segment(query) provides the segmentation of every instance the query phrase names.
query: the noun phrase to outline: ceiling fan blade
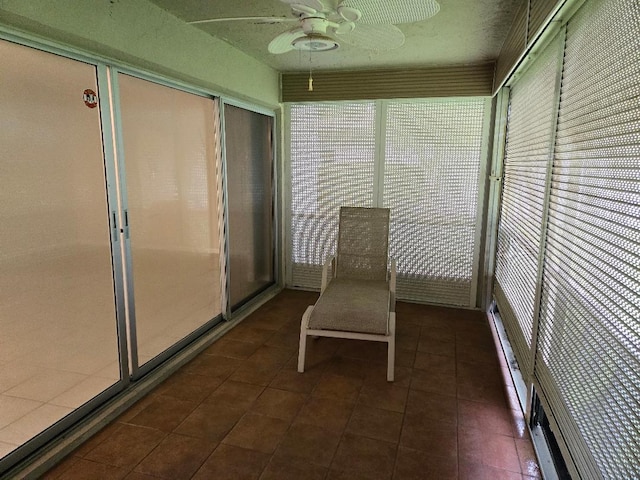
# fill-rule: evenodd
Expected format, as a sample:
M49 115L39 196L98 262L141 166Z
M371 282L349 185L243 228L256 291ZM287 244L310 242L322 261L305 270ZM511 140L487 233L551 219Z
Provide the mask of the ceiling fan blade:
M397 24L417 22L431 17L439 12L440 6L436 0L343 0L339 6L357 9L363 14L359 22L366 24Z
M288 52L294 49L292 42L298 38L305 36L303 29L299 27L294 29L284 32L275 37L268 45L268 51L273 54L280 54Z
M282 23L297 22L298 20L294 18L288 17L263 17L257 16L255 17L249 16L245 17L240 17L218 18L199 20L187 22L189 24L195 24L218 23L222 22L245 21L249 21L258 24L271 24Z
M281 0L281 2L289 5L295 9L297 5L310 8L318 12L323 12L325 9L325 7L321 0Z
M357 24L356 28L351 32L343 35L339 35L339 39L343 39L351 45L368 50L379 51L386 51L395 49L401 47L405 41L405 37L402 31L397 27L393 25L377 25Z

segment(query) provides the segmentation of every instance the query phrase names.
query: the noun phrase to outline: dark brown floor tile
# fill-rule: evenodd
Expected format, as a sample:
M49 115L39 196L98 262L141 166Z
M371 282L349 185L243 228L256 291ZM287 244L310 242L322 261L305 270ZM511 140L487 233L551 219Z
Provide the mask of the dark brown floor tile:
M413 364L416 359L416 350L406 350L402 348L396 348L396 361L395 368L402 367L406 367L413 368Z
M487 346L468 344L462 344L458 343L457 352L457 357L458 361L476 364L485 364L498 367L499 365L498 356L494 345Z
M337 350L337 355L347 358L362 360L369 362L380 363L386 363L387 359L387 343L361 340L350 340Z
M243 410L248 410L264 389L264 387L240 382L236 382L232 380L226 380L223 384L204 400L205 403L219 405L224 405Z
M398 452L397 459L393 478L399 480L427 480L431 479L438 480L457 479L457 458L437 457L430 454L429 452L417 451L402 447L399 447Z
M403 420L403 414L396 412L369 407L362 405L356 405L345 431L353 434L394 443L398 443Z
M339 356L334 356L327 364L324 371L327 374L337 375L359 379L364 379L371 368L372 364L360 359L350 358ZM376 365L381 365L378 361Z
M265 345L270 346L291 350L293 350L297 353L298 348L299 344L299 333L295 332L290 332L278 330L265 342Z
M190 401L180 400L170 397L157 396L155 401L127 422L131 424L148 427L167 432L171 432L197 407L198 403Z
M338 375L329 374L325 374L321 379L313 390L312 395L316 397L331 398L339 399L344 401L355 402L359 394L363 381L353 377L346 377Z
M521 470L523 475L534 478L542 478L541 472L533 446L529 439L515 439L516 448L520 463Z
M292 425L287 432L275 453L276 457L288 458L292 458L306 461L312 464L328 467L330 465L341 437L340 433L335 433L328 430L311 425L300 424Z
M245 324L244 322L232 329L226 336L230 340L243 341L241 342L253 343L261 345L269 339L273 333L272 330L254 327L250 325L249 321Z
M512 411L506 408L490 404L478 402L462 399L458 399L458 412L459 424L461 428L483 430L491 433L495 433L508 436L512 436L514 432L514 422L512 416Z
M456 425L458 420L458 410L456 400L450 396L437 393L414 390L409 390L406 407L405 411L406 415L421 417L426 421L441 422L450 423Z
M133 469L137 472L171 480L190 479L215 448L215 444L207 440L175 434L170 434L139 464Z
M207 348L204 353L213 355L222 356L241 359L245 359L249 357L259 348L259 344L235 340L224 336Z
M404 447L429 453L432 456L451 458L457 458L458 452L457 426L451 423L434 421L418 414L406 414L403 425L400 440L400 445Z
M294 353L291 349L283 348L267 345L263 345L255 351L247 361L247 364L251 364L260 367L276 367L280 368L284 366Z
M271 455L228 445L220 444L193 477L194 480L215 480L219 479L240 480L255 480L259 478L263 470L269 461Z
M437 340L427 337L423 337L419 339L417 351L437 355L444 355L454 357L456 356L456 342L445 342Z
M207 376L217 378L226 379L242 364L243 360L223 356L213 355L200 355L184 367L185 373Z
M245 410L232 407L225 405L207 404L203 403L198 407L176 428L174 432L180 434L205 439L212 442L218 442L222 440L235 425L244 414Z
M125 478L125 480L157 480L158 477L153 476L140 473L133 471L128 474Z
M121 424L118 429L114 431L112 435L86 455L85 459L101 463L128 468L132 468L136 465L152 451L164 438L166 435L163 431L135 425Z
M415 338L415 339L419 338L421 326L417 325L403 322L401 318L397 318L396 331L396 340L401 337L411 338Z
M521 480L522 476L518 473L512 472L505 470L499 469L489 466L476 463L470 463L461 461L459 465L459 480Z
M324 479L330 480L429 479L507 479L540 479L540 472L508 372L495 347L495 335L483 312L398 302L395 382L386 382L386 344L331 338L308 339L305 373L297 373L297 353L301 317L307 306L317 301L318 293L284 290L120 417L117 421L93 437L43 478L128 478L132 480L188 478L203 479Z
M122 424L118 420L107 425L77 448L73 453L74 456L83 457L104 441L112 436L114 432L120 428ZM134 407L143 405L142 402L137 402ZM148 403L144 403L146 407L150 402ZM137 413L140 410L136 410Z
M153 392L152 392L144 397L138 401L131 407L117 418L117 422L121 422L126 423L130 419L134 417L148 406L154 402L157 395Z
M255 450L265 453L273 453L285 434L289 425L289 422L279 419L251 413L247 413L225 437L222 442L226 444L248 449Z
M504 386L487 383L483 384L478 382L477 384L464 383L457 385L457 394L458 398L470 400L488 404L503 408L507 408L507 401Z
M92 480L96 479L115 480L124 478L130 469L82 459L78 459L78 461L76 462L58 476L57 479L64 480Z
M427 372L423 370L414 369L412 373L411 385L410 388L412 389L442 394L447 395L456 396L457 388L454 376L443 374L435 374Z
M361 389L360 394L358 399L358 403L363 405L401 413L405 412L405 407L408 393L408 389L396 386L393 383L385 385L378 385L374 386L368 385L364 385Z
M176 399L199 403L212 393L224 380L220 378L190 374L180 371L169 378L158 387L154 392L159 395L171 397Z
M396 352L399 350L407 350L414 353L417 349L419 336L411 336L407 335L401 336L396 333Z
M397 445L392 443L372 439L351 434L344 434L341 440L331 465L331 470L346 472L353 471L367 473L376 473L386 476L383 478L390 478L394 468Z
M276 389L267 387L253 404L250 411L263 415L290 421L294 418L307 399L307 395L299 393Z
M281 369L277 366L268 366L251 363L248 360L245 364L238 368L230 378L232 381L241 382L264 387L268 386L274 379Z
M325 338L321 337L316 339L312 337L307 338L305 357L305 370L310 370L313 368L324 368L330 360L334 357L335 353L342 343L332 338ZM298 362L296 357L295 359L291 359L294 365Z
M312 391L320 380L323 372L316 370L305 371L304 373L300 373L293 369L286 369L286 368L279 371L276 376L272 381L269 386L273 388L295 392L304 393L311 393Z
M447 375L453 377L456 375L456 365L455 358L453 357L441 355L436 355L417 351L413 368L423 370L431 374L436 374Z
M309 480L324 480L327 472L326 468L318 465L314 465L302 460L290 459L282 459L274 456L261 475L259 480L298 480L302 479Z
M461 462L472 463L478 463L505 470L511 471L517 473L521 473L520 463L516 449L514 438L512 437L486 432L480 430L466 429L461 428L458 433L459 441L459 457Z
M504 385L504 379L499 367L497 365L493 365L478 363L473 363L458 361L456 364L456 380L458 384L467 385L494 385L497 387Z
M428 324L436 322L426 322L421 328L420 339L427 339L432 342L456 342L456 333L452 325L445 321L438 325L432 325Z
M364 385L380 387L391 385L403 388L409 388L413 371L413 368L400 366L396 364L394 370L394 382L387 382L387 365L371 365L364 380Z
M330 398L311 397L303 407L294 421L296 425L300 424L317 426L334 432L341 433L346 426L352 413L354 407L353 403Z

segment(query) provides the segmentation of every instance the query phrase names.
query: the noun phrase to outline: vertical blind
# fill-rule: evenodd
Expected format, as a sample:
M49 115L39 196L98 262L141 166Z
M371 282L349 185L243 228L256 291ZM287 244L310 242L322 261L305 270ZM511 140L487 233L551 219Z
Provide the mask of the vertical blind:
M566 455L581 478L640 478L640 222L640 5L636 0L590 0L567 22L565 44L551 43L538 60L513 87L505 164L505 180L497 254L495 296L519 361L524 364L530 355L527 349L535 344L533 380ZM560 94L555 107L543 113L552 85L554 57L562 58ZM548 160L552 175L541 200L542 173L545 153L553 136L553 151ZM536 127L546 114L556 134L545 133ZM519 144L527 154L521 164ZM532 272L533 265L542 265L542 272ZM528 137L524 143L518 138L519 131ZM531 284L536 275L542 285Z
M472 286L477 264L476 251L477 214L480 174L483 163L484 127L489 103L484 97L422 101L396 101L295 104L290 105L290 152L291 206L288 268L290 285L305 288L319 288L321 269L327 255L334 252L339 206L383 206L391 208L390 248L392 257L398 261L398 298L416 301L472 306L471 298L475 298Z
M502 207L498 233L494 292L501 316L523 373L531 375L533 359L531 353L535 298L541 250L545 198L556 123L557 99L557 74L563 46L563 36L559 35L530 67L526 74L511 88L503 174Z

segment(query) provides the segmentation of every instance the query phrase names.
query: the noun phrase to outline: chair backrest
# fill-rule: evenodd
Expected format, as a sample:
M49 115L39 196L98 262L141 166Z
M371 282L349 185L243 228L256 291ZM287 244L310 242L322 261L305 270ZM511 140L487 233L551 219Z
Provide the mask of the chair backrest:
M386 280L387 271L389 226L390 208L340 207L336 273L337 277L367 280Z

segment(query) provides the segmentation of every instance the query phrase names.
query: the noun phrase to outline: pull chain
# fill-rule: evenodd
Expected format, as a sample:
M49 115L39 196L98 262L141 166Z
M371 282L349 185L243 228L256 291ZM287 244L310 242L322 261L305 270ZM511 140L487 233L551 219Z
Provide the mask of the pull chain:
M313 86L312 67L312 53L310 49L309 54L309 73L308 86L308 90L309 92L313 92Z

